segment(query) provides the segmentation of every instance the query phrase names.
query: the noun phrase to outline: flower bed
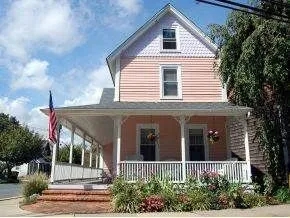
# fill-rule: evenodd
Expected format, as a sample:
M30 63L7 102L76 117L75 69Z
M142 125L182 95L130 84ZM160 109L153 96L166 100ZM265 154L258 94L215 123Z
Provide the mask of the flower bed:
M128 183L121 177L116 178L111 186L111 190L113 197L113 208L115 212L124 212L128 213L147 212L176 211L183 211L206 210L216 209L239 208L249 208L271 204L277 204L280 202L272 197L267 197L252 190L247 190L245 186L238 184L229 183L224 177L216 173L210 172L204 172L201 176L200 181L198 181L194 178L188 178L186 182L182 184L174 184L167 180L159 180L155 175L149 181L145 182L141 180L135 183Z

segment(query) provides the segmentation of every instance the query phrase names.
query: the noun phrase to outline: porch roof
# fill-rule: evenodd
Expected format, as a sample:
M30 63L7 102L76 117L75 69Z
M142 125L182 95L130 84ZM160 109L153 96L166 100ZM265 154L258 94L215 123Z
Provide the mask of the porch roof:
M243 106L238 106L231 104L227 102L114 102L114 88L104 88L100 102L96 104L77 106L63 107L55 109L57 114L74 114L85 115L83 114L92 115L107 115L107 116L119 114L130 115L144 115L148 114L165 115L178 115L182 114L187 115L201 115L232 116L237 116L245 114L251 110L251 108ZM47 114L49 109L43 109L42 111Z
M56 114L61 123L70 130L72 130L73 126L76 128L75 133L80 136L86 135L86 139L90 142L93 138L97 142L104 145L111 142L113 138L113 130L114 123L112 118L116 115L122 115L126 116L135 115L166 115L177 116L181 115L190 116L239 116L247 114L252 108L241 106L236 106L226 102L114 102L114 88L104 88L99 104L95 104L79 106L75 106L55 108ZM40 110L47 115L49 114L49 108L44 109Z

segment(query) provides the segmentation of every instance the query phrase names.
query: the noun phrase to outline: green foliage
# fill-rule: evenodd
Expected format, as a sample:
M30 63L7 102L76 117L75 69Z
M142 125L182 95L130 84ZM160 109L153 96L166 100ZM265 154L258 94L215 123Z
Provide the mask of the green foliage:
M23 194L24 198L28 200L30 196L31 196L34 194L41 194L43 190L47 189L48 187L48 179L46 175L42 173L38 173L40 174L34 174L27 177L27 182L24 183L23 188Z
M242 195L242 199L241 208L247 208L258 207L265 206L266 204L266 199L265 197L255 193L245 193Z
M111 189L111 191L113 195L113 204L114 210L115 212L119 212L132 213L139 212L141 203L143 198L142 197L140 191L137 187L139 186L134 183L129 183L125 182L123 178L119 177L113 181L113 183Z
M19 165L30 162L32 160L37 158L41 156L43 139L37 134L31 131L26 127L21 126L15 117L11 117L8 115L0 113L0 162L3 162L7 171L7 177L10 178L11 176L11 168L14 166Z
M290 201L290 189L286 187L282 187L278 189L275 194L276 200L277 198L280 202L285 203L289 203Z
M61 146L59 149L58 161L63 162L69 162L70 148L70 146L65 144L66 145ZM80 145L74 145L73 150L73 163L77 164L81 164L82 146Z
M140 180L135 183L128 183L121 177L117 177L114 181L111 190L113 197L114 210L117 212L127 212L131 213L142 212L173 211L189 211L200 210L236 208L249 208L263 206L269 204L275 204L280 203L275 198L262 195L250 190L244 185L236 183L230 183L223 177L206 171L201 178L201 183L192 177L187 179L186 182L178 185L173 183L168 180L161 180L154 176L146 182L142 180ZM207 188L211 185L215 185L217 187L211 190Z
M217 55L219 62L216 66L218 71L221 76L223 83L227 84L227 89L231 102L240 105L248 106L253 108L253 114L257 121L256 125L258 129L256 137L266 157L268 170L275 184L280 185L285 181L285 177L284 155L287 155L287 143L289 146L290 98L290 63L289 59L290 55L290 25L282 22L267 19L244 13L237 11L233 11L229 15L224 25L211 24L211 37L218 45L220 49ZM274 6L276 4L268 4L262 1L256 1L257 5L270 11L275 11L279 14L287 9L279 9Z

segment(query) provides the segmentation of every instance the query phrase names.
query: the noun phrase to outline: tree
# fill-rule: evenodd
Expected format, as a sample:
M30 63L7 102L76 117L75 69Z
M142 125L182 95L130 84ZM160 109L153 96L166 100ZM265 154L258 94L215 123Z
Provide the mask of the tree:
M20 125L16 118L0 112L0 162L4 163L7 170L7 175L10 179L12 167L26 163L41 156L42 150L42 146L43 140L38 134L31 131L26 127Z
M254 116L259 122L257 137L266 157L268 171L278 186L286 181L286 176L289 170L289 140L290 133L289 129L290 103L290 25L286 23L280 22L273 20L269 20L242 12L233 11L229 15L225 25L210 25L211 37L219 46L219 51L217 55L218 62L217 67L222 79L223 83L227 85L228 94L230 101L236 104L252 107ZM282 4L276 5L262 1L255 4L260 7L268 11L273 11L285 14L289 17L290 11L288 6Z
M66 144L59 148L59 150L58 161L63 162L69 162L70 146ZM73 148L73 163L76 164L81 164L81 161L82 149L81 145L75 145Z

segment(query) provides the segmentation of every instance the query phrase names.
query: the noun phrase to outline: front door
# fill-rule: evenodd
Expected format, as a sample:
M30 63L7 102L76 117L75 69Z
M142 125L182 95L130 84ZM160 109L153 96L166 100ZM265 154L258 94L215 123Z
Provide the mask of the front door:
M188 130L188 134L189 144L188 142L189 150L189 160L192 161L204 161L205 159L205 147L204 140L203 129L191 128L189 128Z
M156 141L154 140L149 140L147 136L148 136L149 133L156 134L156 129L152 128L140 128L139 137L139 142L140 142L139 146L140 150L140 154L143 155L143 160L146 161L155 161L156 159Z

